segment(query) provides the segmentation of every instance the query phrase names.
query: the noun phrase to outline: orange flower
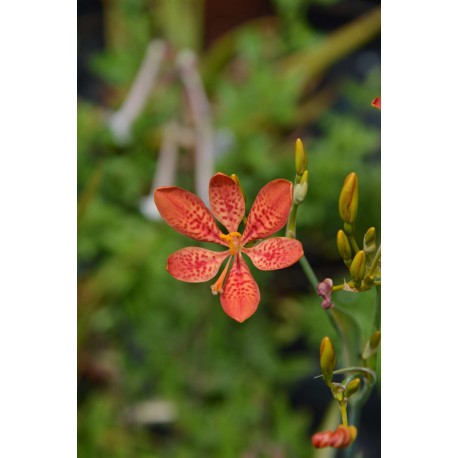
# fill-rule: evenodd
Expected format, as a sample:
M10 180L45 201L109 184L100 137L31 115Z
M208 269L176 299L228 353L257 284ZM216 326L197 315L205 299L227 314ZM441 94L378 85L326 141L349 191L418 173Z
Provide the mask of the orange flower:
M303 254L303 250L299 241L284 237L270 238L248 248L248 243L271 236L286 224L292 202L292 183L283 179L274 180L263 187L256 198L248 217L243 233L238 232L239 226L245 214L245 203L241 189L232 178L222 173L218 173L211 178L209 185L209 196L211 212L197 196L185 190L174 186L156 188L154 197L157 208L164 220L174 229L182 234L199 241L211 242L228 247L226 251L218 252L198 247L189 247L181 249L169 256L167 264L167 271L178 280L194 283L207 281L215 277L223 262L229 258L219 278L211 287L213 294L220 294L221 305L227 315L239 322L243 322L255 312L260 301L259 289L241 253L249 257L255 266L261 270L273 270L285 268L298 261ZM215 217L227 230L227 234L222 234L214 219Z

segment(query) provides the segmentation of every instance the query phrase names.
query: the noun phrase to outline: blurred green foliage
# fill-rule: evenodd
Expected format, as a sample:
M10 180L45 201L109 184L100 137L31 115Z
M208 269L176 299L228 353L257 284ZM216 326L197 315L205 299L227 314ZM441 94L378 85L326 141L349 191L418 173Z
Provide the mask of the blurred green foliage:
M115 0L106 6L107 49L92 60L92 69L103 81L108 95L100 103L78 100L78 354L79 383L78 454L83 458L99 457L306 457L312 454L309 438L315 413L306 405L294 405L289 394L293 386L319 373L318 354L321 338L328 334L339 348L338 339L298 264L284 271L262 272L251 269L261 289L261 303L255 315L241 326L222 313L219 300L210 294L209 284L187 284L176 281L165 270L166 257L179 248L195 244L159 221L148 221L139 211L140 200L150 193L164 122L183 116L179 84L168 76L150 96L145 109L135 124L131 143L119 147L105 124L110 111L117 109L133 80L148 42L159 35L179 46L187 43L196 50L203 63L213 50L202 47L202 2L195 2L192 15L178 14L181 3L139 0ZM319 277L346 275L335 246L335 235L340 226L337 204L342 181L351 170L358 173L360 184L359 238L370 225L380 230L380 202L379 113L369 106L372 98L380 94L380 64L373 64L358 81L350 74L329 78L323 73L304 88L300 75L286 79L280 59L295 52L311 50L325 35L314 29L307 19L307 4L298 0L275 0L276 17L288 26L260 26L255 22L230 31L231 49L212 72L210 63L202 68L212 105L216 138L227 140L217 150L217 171L238 174L251 205L260 187L273 178L294 178L294 140L301 136L309 156L309 193L298 213L298 236ZM373 294L339 293L338 299L370 333ZM131 407L153 399L168 402L174 413L165 421L154 409L147 420L132 419ZM192 190L192 162L181 155L177 184ZM324 386L316 380L316 393L327 393ZM213 47L224 45L224 36Z

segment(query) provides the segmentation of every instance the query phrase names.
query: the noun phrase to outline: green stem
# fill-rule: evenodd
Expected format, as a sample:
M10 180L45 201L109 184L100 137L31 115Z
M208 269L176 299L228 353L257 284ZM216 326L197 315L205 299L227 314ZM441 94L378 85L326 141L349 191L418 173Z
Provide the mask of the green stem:
M317 286L319 282L312 268L305 255L302 256L299 261L301 266L311 285L314 289L316 291Z
M357 347L360 334L358 325L350 314L334 303L334 307L328 310L327 314L332 324L341 338L342 344L342 350L343 364L346 366L350 366L356 364L357 354ZM347 332L350 327L351 331Z
M297 213L298 205L297 205L293 203L289 216L286 228L286 237L291 238L296 238L296 217Z
M350 244L355 254L359 252L359 247L356 241L356 240L353 235L349 235L347 234Z
M351 406L349 417L349 425L353 425L358 429L360 424L361 412L363 406L367 401L374 385L370 383L365 382L364 387L362 391L360 396L355 400L354 405ZM354 455L354 442L349 447L344 450L343 458L352 458Z
M368 399L371 393L375 383L367 383L367 378L363 390L360 397L355 400L355 404L351 408L349 417L350 419L350 424L358 428L359 426L362 408ZM375 306L373 330L380 330L381 326L381 286L376 286ZM343 458L351 458L353 455L353 443L344 452ZM376 368L376 360L378 353L377 353L371 358L372 367Z
M350 416L350 423L348 424L355 426L358 430L358 426L360 421L361 413L361 409L356 407L351 408L349 418ZM355 442L351 443L345 450L344 448L343 458L350 458L354 457L354 446Z
M339 406L341 411L342 423L344 426L348 426L347 411L347 402L346 400L344 401L339 402Z
M376 377L376 373L371 369L364 367L352 366L354 367L345 367L334 371L331 373L335 375L342 374L350 373L353 375L348 376L343 383L346 381L350 381L354 378L363 376L367 379L370 376L371 383L375 383ZM324 376L321 374L313 378L320 378Z
M374 321L373 331L381 330L381 285L377 285L375 289L376 293L375 298L375 306Z
M358 325L350 314L335 304L334 307L327 310L326 313L333 327L334 327L341 338L342 342L342 352L345 365L354 365L356 356L352 350L356 347L359 338ZM310 283L315 290L319 282L310 264L304 254L304 256L300 258L299 262ZM350 333L345 331L350 327L353 331Z

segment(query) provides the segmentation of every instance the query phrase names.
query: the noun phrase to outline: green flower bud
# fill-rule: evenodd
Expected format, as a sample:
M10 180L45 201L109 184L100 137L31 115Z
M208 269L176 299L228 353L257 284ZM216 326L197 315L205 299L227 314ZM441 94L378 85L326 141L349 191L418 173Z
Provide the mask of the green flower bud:
M376 240L376 231L374 227L370 227L367 231L364 237L364 250L368 255L374 253L375 253L377 247L375 242Z
M295 149L295 163L296 173L298 176L302 176L305 171L307 170L308 166L308 160L307 155L304 149L302 141L299 139L296 140Z
M354 257L350 267L350 273L352 278L354 282L360 282L364 279L366 271L366 256L364 251L360 250Z
M324 337L321 343L320 350L320 365L323 376L323 379L328 386L331 382L336 364L336 355L331 341L328 337Z
M308 171L305 171L302 175L299 183L295 184L294 187L293 200L295 205L300 205L298 204L302 203L306 196L308 189Z
M344 391L344 396L348 398L349 397L356 393L358 391L360 383L360 379L359 378L355 378L346 385Z
M369 342L371 347L375 349L380 345L381 337L381 331L377 330L379 331L375 331L372 335Z
M376 353L379 347L381 339L381 331L378 330L373 333L368 342L363 352L362 357L365 361L366 360L371 356Z
M339 230L337 234L337 247L340 255L344 261L351 261L351 247L348 238L343 230Z
M341 217L344 222L351 224L355 223L358 207L358 196L359 198L358 179L356 173L352 172L346 178L343 185L340 196L339 201L339 212Z

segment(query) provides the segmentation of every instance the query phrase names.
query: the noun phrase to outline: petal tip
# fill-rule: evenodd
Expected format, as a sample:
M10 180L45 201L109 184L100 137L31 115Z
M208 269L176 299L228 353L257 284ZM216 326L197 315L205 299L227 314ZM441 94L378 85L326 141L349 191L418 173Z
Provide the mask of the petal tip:
M249 313L237 314L225 312L228 316L239 323L243 323L253 315L257 309L257 305L256 308L254 310L250 310Z

